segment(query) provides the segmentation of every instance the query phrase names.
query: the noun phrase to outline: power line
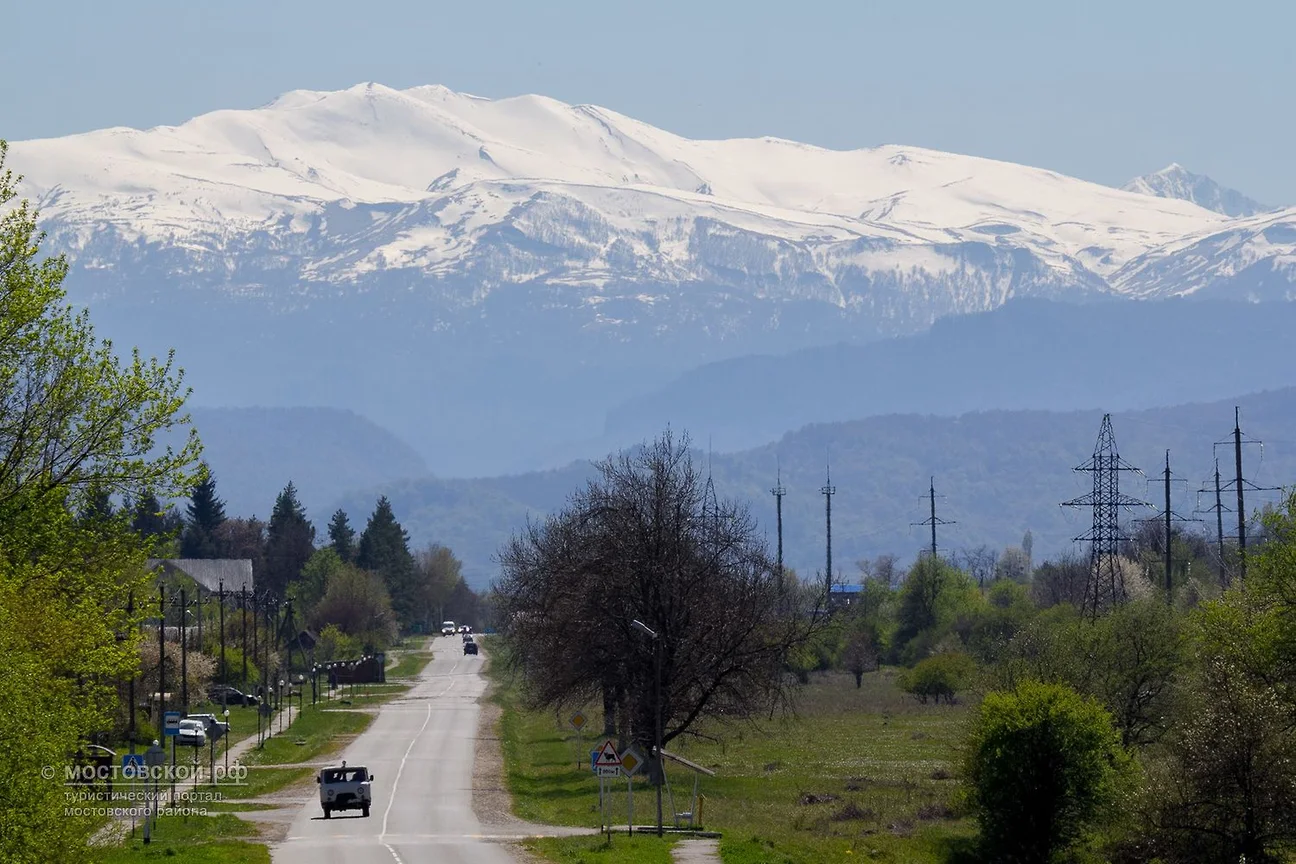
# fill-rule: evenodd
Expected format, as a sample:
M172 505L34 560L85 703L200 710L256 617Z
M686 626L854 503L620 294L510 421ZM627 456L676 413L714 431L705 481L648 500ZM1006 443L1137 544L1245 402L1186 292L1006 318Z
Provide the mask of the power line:
M781 482L781 466L776 461L776 486L770 490L776 500L777 550L777 571L780 587L783 583L784 571L783 540L782 499L786 494L786 490Z
M1227 588L1229 582L1227 574L1223 530L1223 512L1233 512L1222 504L1222 489L1218 458L1216 458L1214 468L1214 505L1203 510L1200 506L1200 495L1209 494L1210 489L1205 486L1198 490L1198 506L1194 512L1212 512L1216 513L1217 534L1218 576L1221 588Z
M930 550L933 561L937 560L937 526L957 524L956 522L939 519L936 514L936 495L934 489L934 476L930 481L928 498L930 502L930 517L922 522L911 523L911 526L931 526L931 545Z
M1119 521L1120 508L1148 506L1142 501L1119 493L1119 476L1122 471L1143 473L1119 457L1109 414L1104 414L1092 457L1074 471L1092 473L1092 492L1066 502L1062 506L1091 508L1093 515L1092 527L1088 533L1075 538L1077 542L1090 542L1090 567L1082 607L1083 612L1095 618L1105 608L1125 602L1128 598L1118 556L1121 542L1128 539L1121 531Z
M1244 489L1255 491L1275 491L1277 487L1261 487L1244 478L1243 471L1242 444L1255 444L1263 447L1263 442L1253 439L1244 441L1240 425L1240 408L1235 406L1235 426L1231 439L1214 443L1215 448L1231 443L1234 449L1235 465L1235 478L1222 488L1233 487L1236 492L1237 508L1237 535L1239 555L1238 569L1240 578L1246 580L1246 513L1244 499Z
M825 497L826 535L826 566L825 577L828 594L831 598L832 580L832 559L831 504L832 496L837 493L836 487L832 485L830 475L830 465L826 460L826 482L820 491Z
M1173 557L1172 540L1172 523L1176 521L1181 522L1194 521L1174 513L1171 507L1171 482L1186 482L1188 481L1172 477L1168 448L1165 453L1165 466L1163 474L1164 494L1164 507L1161 513L1146 519L1136 520L1142 522L1152 522L1164 520L1164 583L1167 604L1172 602L1173 593L1172 572Z

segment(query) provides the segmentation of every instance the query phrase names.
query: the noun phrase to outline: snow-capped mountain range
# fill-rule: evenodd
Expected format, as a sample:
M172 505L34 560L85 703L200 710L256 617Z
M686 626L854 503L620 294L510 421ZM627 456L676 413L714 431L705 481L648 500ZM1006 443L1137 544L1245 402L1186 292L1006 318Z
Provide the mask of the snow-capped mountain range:
M356 410L406 436L440 473L485 472L523 464L521 450L576 440L602 428L604 410L707 360L918 332L942 316L992 310L1016 295L1072 300L1190 295L1255 301L1296 298L1296 208L1235 216L1184 174L1123 191L1033 167L906 146L836 151L780 139L690 140L603 108L532 96L490 100L430 85L402 91L365 83L339 92L293 91L256 110L218 110L174 127L120 128L11 144L9 166L25 177L21 190L38 204L49 249L69 253L71 298L95 307L95 320L120 342L159 352L177 346L201 404L328 405Z
M840 307L891 311L901 328L941 313L992 308L1011 294L1109 293L1145 297L1207 291L1222 284L1242 293L1272 293L1271 270L1291 283L1296 209L1233 220L1149 183L1138 195L1019 165L898 145L839 152L779 139L692 141L599 107L569 105L536 95L490 101L432 86L401 91L366 83L341 92L292 91L261 109L216 111L179 126L140 130L120 128L13 145L11 160L39 205L53 242L82 267L124 271L161 252L174 280L199 279L221 290L281 295L362 284L376 273L398 274L412 283L468 277L442 297L458 307L510 283L580 286L569 298L592 312L610 295L628 295L645 305L663 301L659 288L698 283L747 291L767 299L812 299ZM291 286L249 276L251 269L291 275ZM1235 287L1239 276L1259 270L1266 276ZM247 259L258 254L274 257L264 268Z

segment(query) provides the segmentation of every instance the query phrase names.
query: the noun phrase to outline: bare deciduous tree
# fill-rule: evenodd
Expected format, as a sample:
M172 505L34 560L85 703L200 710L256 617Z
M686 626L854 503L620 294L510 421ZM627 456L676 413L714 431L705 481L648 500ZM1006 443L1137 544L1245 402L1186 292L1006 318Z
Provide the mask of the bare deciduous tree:
M984 543L975 548L965 548L952 555L951 563L965 572L977 582L978 586L983 586L991 580L995 573L999 557L997 552Z
M660 649L663 740L667 744L706 719L733 721L761 715L789 698L784 666L790 651L806 639L819 616L806 613L806 591L781 582L756 523L742 504L716 499L691 459L686 436L676 439L668 432L650 444L599 463L598 477L571 498L565 510L517 534L500 553L503 577L496 590L500 624L534 705L556 708L603 698L606 731L651 746L655 726L654 648ZM657 644L632 624L636 619L658 634Z

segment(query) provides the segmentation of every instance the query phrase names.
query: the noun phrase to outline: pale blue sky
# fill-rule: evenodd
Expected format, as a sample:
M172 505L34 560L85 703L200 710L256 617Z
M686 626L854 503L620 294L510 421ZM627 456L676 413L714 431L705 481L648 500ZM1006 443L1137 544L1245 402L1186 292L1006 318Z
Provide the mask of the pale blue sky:
M569 102L599 104L690 137L779 136L837 148L904 143L1019 161L1114 185L1175 160L1269 204L1296 204L1296 172L1291 155L1296 122L1296 4L1229 2L930 2L651 2L472 2L297 0L14 0L0 8L0 136L16 141L116 125L143 127L175 123L216 108L255 107L290 89L339 89L370 80L398 88L433 82L491 98L535 91Z

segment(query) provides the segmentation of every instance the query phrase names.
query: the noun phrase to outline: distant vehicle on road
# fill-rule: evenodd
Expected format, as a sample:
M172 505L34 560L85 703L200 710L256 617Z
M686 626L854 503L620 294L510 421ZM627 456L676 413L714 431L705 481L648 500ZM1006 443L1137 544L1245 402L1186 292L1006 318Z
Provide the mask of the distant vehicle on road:
M451 636L458 632L455 622L447 620L442 622L441 632L443 636Z
M176 737L178 746L203 746L206 742L206 724L203 719L180 719Z
M464 624L460 626L458 632L462 634L468 634L472 633L472 626Z
M478 655L478 644L469 638L463 644L464 655Z
M369 817L372 800L372 782L375 776L363 766L349 766L343 761L340 767L323 768L317 778L320 789L320 801L325 819L329 818L332 812L359 809L364 817Z
M208 699L212 702L226 706L230 705L255 706L259 703L258 697L251 694L245 694L236 688L225 685L214 685L208 689Z

